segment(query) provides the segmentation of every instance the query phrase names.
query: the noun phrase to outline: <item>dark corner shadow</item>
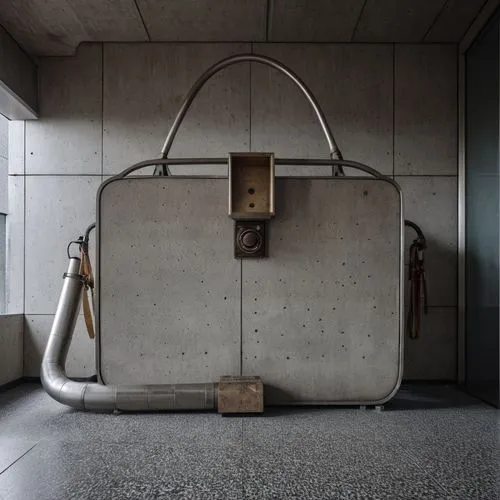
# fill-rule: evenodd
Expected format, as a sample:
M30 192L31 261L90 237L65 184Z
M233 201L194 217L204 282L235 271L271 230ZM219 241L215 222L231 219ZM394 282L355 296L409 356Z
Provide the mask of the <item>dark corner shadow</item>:
M383 405L383 411L394 411L399 412L404 411L455 408L463 408L476 406L485 404L480 401L463 392L455 385L447 383L413 383L411 384L403 384L398 392L393 399ZM262 418L304 414L309 414L317 412L331 411L333 418L336 411L350 409L358 411L361 405L344 405L340 406L330 405L300 405L292 406L284 404L281 406L266 406L264 414L257 415ZM367 406L367 410L373 410L374 406Z
M455 384L417 383L407 383L402 385L395 397L384 405L384 411L404 411L433 409L462 408L481 405L482 402L461 391Z
M418 410L477 407L487 404L461 391L456 385L448 383L404 383L393 399L383 405L383 411L395 412ZM291 396L276 388L266 386L266 399L280 403L265 406L264 413L235 414L221 415L225 418L264 418L281 417L311 414L328 411L334 416L336 411L347 410L359 410L361 404L345 405L291 405L286 403L293 400ZM32 397L34 391L41 391L41 383L30 380L22 380L0 393L0 407L9 405L28 397ZM212 410L190 411L180 410L167 413L174 414L210 414L217 415L216 411ZM61 414L84 413L89 413L68 407L63 407ZM119 414L137 414L145 412L124 411ZM97 414L109 414L109 411L91 412ZM372 411L373 407L367 406L367 410ZM165 412L147 412L152 414Z
M25 398L28 398L32 396L33 392L41 389L40 381L35 379L21 378L0 387L0 409L4 406L20 401Z

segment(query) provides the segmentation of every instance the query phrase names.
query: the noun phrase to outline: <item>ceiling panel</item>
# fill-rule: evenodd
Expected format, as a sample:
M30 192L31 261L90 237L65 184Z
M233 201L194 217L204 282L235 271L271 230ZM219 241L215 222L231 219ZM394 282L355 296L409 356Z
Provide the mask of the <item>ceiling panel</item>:
M462 38L476 16L486 2L485 0L448 0L444 8L425 38L425 42L459 42Z
M138 4L152 41L260 41L265 40L266 32L267 0L166 0L137 0Z
M364 4L364 0L316 0L312 2L308 0L275 0L270 3L271 7L269 29L269 41L316 42L349 42Z
M421 42L444 6L446 0L367 0L364 10L354 36L354 41L365 42Z
M1 2L0 22L27 52L33 55L72 55L79 43L85 41L147 41L147 35L133 0L16 0Z
M458 43L487 0L173 0L0 0L0 23L29 54L37 56L72 55L80 42L178 41L219 42L231 41L250 42L274 41L279 42L388 42L393 43L437 42Z

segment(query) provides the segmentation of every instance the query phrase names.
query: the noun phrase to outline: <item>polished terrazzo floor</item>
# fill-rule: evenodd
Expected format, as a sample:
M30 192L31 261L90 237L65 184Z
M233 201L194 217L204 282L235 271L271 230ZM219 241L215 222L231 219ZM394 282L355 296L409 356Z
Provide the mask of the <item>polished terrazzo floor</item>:
M232 499L314 499L500 499L500 412L447 386L406 386L382 413L352 408L307 408L271 409L262 417L224 417L210 413L138 414L88 414L66 408L51 400L37 384L24 384L0 394L0 500L139 499L211 498Z

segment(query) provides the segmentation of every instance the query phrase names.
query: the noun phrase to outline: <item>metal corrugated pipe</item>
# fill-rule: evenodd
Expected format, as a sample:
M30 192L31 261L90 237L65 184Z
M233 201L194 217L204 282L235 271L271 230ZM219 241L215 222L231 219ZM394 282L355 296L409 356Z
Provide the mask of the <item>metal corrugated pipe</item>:
M217 393L217 383L188 384L120 386L95 383L77 382L67 378L65 371L65 364L80 306L84 283L83 278L79 273L80 259L71 256L68 269L64 276L63 286L48 343L43 358L41 370L41 380L44 388L51 397L61 403L77 409L96 411L115 411L199 410L216 409Z

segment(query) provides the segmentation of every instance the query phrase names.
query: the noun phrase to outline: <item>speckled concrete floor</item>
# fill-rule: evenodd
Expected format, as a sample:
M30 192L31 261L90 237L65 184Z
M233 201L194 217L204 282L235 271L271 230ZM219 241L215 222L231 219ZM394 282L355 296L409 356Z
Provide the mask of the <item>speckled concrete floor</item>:
M353 408L309 408L271 409L262 417L222 417L213 413L135 414L110 415L81 413L64 407L49 398L37 384L25 384L0 394L0 500L137 499L213 498L230 499L289 499L477 499L494 500L500 498L500 412L449 387L423 386L404 387L383 413Z

